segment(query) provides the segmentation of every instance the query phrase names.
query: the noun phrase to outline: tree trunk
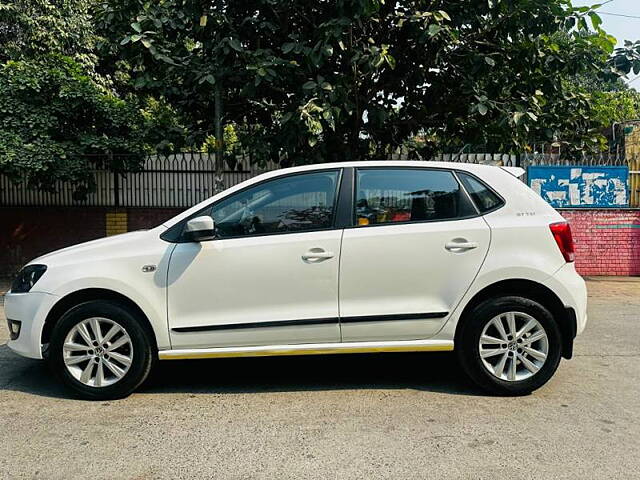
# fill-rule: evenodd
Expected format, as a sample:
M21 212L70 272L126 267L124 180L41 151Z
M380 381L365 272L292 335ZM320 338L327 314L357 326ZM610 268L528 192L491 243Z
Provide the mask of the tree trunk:
M222 99L221 95L220 78L215 82L214 99L214 134L216 142L215 147L215 191L218 192L224 190L223 171L223 140L222 117Z

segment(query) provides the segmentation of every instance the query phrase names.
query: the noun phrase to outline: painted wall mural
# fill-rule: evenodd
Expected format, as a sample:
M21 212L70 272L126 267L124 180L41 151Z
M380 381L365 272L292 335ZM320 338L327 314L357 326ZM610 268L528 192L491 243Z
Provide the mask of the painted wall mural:
M552 206L556 208L568 208L583 207L600 208L625 207L629 206L628 187L629 170L627 166L530 166L528 170L528 182L530 187Z

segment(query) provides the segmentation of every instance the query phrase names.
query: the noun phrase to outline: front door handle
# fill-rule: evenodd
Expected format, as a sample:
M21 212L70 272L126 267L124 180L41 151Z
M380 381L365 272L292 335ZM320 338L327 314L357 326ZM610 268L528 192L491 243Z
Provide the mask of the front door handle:
M469 242L463 239L455 239L445 244L445 249L452 252L457 253L466 251L477 248L480 245L476 242Z
M301 256L304 261L317 260L319 261L332 258L336 255L333 252L327 251L321 248L312 248Z

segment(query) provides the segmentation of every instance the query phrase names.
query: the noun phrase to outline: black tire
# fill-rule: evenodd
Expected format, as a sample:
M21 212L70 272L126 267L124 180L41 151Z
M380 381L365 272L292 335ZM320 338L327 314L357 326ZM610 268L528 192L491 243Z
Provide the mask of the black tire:
M97 300L84 303L74 307L65 313L55 326L50 340L48 361L55 375L78 397L89 400L108 400L126 397L142 384L148 376L154 362L154 348L149 335L140 319L126 307L115 302L104 300ZM73 376L65 364L63 346L65 339L71 330L81 322L93 317L98 317L108 319L123 328L130 337L132 349L132 359L127 371L121 378L111 385L99 387L84 384Z
M528 394L544 385L554 374L559 364L561 356L561 334L557 324L550 312L538 302L518 296L506 296L486 300L476 307L462 319L456 336L455 349L462 367L471 380L483 389L494 394L515 396ZM521 312L530 316L537 320L546 332L548 341L548 349L547 356L539 370L530 377L522 380L509 381L498 377L487 370L480 356L480 337L485 326L496 316L507 312Z

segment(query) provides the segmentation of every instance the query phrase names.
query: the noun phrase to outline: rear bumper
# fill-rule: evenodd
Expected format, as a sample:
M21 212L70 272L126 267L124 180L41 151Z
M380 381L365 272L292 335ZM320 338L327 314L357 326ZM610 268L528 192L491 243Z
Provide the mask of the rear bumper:
M562 267L546 282L548 287L552 289L558 296L564 305L566 313L564 320L560 325L562 336L562 357L569 359L573 356L573 345L575 337L583 331L587 322L587 293L586 284L582 278L576 271L574 263L567 263Z
M41 337L43 327L48 313L57 300L57 296L46 293L40 292L19 293L19 294L9 292L5 296L4 307L7 320L11 320L20 322L20 330L17 338L10 339L8 343L9 348L20 355L25 357L39 359L43 358L42 352Z
M584 331L587 321L587 291L586 284L583 278L576 272L574 263L567 263L556 272L547 282L548 286L556 293L566 308L571 308L575 317L575 335L579 335Z

